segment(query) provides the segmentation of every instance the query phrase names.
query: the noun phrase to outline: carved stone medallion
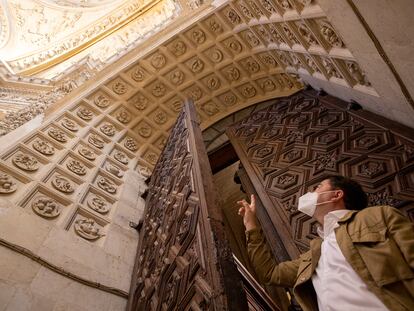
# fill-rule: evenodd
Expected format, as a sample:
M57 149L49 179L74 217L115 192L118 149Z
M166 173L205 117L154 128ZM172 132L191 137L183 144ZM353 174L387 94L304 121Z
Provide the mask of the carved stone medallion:
M48 131L48 135L56 140L60 142L67 142L67 138L65 133L62 131L55 128L50 128Z
M105 235L101 233L101 228L99 228L94 220L90 218L82 218L84 219L79 219L75 221L74 228L75 232L80 236L88 240L96 240Z
M52 180L52 185L58 190L65 193L70 193L74 192L74 187L72 182L65 177L64 177L60 175L56 175Z
M116 94L121 95L126 93L127 91L127 87L125 83L118 81L112 85L112 89ZM109 106L109 103L108 104Z
M164 111L160 110L154 113L153 118L154 122L155 122L160 125L166 123L168 119L167 115Z
M136 140L130 137L129 137L125 139L124 146L128 149L132 151L134 151L138 150L138 146L136 141L134 141Z
M228 46L230 49L237 53L240 53L242 50L242 45L236 40L231 40L230 42L229 40Z
M84 164L79 161L72 159L70 159L67 163L66 165L68 169L78 175L85 175L86 173L86 168Z
M15 192L17 188L17 185L14 178L13 178L9 175L5 173L1 173L0 171L0 193L3 194L7 194Z
M33 201L31 206L32 206L33 211L40 216L47 218L54 218L58 216L60 214L61 210L59 205L54 199L44 196L39 196Z
M85 107L81 107L77 112L77 114L81 119L86 120L91 120L93 117L94 116L92 111L89 109Z
M217 76L214 76L210 77L207 81L207 85L211 90L215 90L219 88L221 84L219 78L215 77Z
M114 125L113 125L109 123L105 123L100 126L100 128L101 132L108 136L114 136L115 134L115 129Z
M154 68L159 69L163 67L166 63L166 59L164 55L159 53L156 53L151 59L151 63Z
M134 98L133 105L139 110L144 110L148 105L148 99L144 96L141 94L137 94Z
M102 189L107 192L112 194L116 193L117 189L117 185L113 182L107 178L102 176L99 176L98 178L97 185Z
M40 139L36 139L32 144L32 147L37 151L45 155L53 155L55 152L55 148L48 142Z
M219 112L219 110L216 104L212 103L213 102L209 102L201 106L201 110L207 114L207 115L211 116Z
M238 80L240 77L240 71L235 67L229 67L226 71L226 75L229 80L234 81Z
M153 86L151 94L156 97L160 97L164 96L167 90L165 85L161 82L156 82Z
M170 75L170 81L175 85L179 85L183 83L184 79L184 74L181 70L177 69L178 70L174 70Z
M88 138L88 142L92 144L94 146L101 149L104 147L104 143L105 143L98 135L94 134L90 134L90 136Z
M72 120L68 119L69 118L64 118L61 123L62 126L71 131L75 132L79 130L79 127L77 123Z
M341 39L336 33L332 26L328 23L326 22L322 22L320 26L320 30L322 35L328 43L335 47L340 48L344 45L342 40Z
M192 72L197 73L201 72L204 69L204 65L203 61L198 58L195 58L191 63L191 68Z
M109 106L110 102L110 100L105 96L101 94L102 95L97 96L94 100L94 102L97 106L101 108L105 108Z
M23 170L30 171L35 171L39 168L39 164L38 160L34 157L30 155L22 153L17 153L17 154L13 156L12 161L14 165Z
M184 42L180 40L174 43L172 47L173 53L175 56L179 56L183 55L186 51L187 48Z
M205 42L206 38L206 37L205 33L201 30L199 29L197 29L192 32L192 38L197 44L201 44Z
M241 19L239 15L232 9L231 9L227 11L226 14L227 17L232 24L239 24L241 21Z
M109 211L110 207L106 200L100 196L99 195L91 194L88 199L87 202L88 207L102 214L106 213Z
M120 151L116 151L114 154L114 158L118 161L123 164L128 164L129 160L129 159L124 152Z
M108 162L105 167L106 171L110 172L110 173L119 178L121 178L124 174L124 172L116 165L109 162Z
M86 147L81 146L78 150L78 153L87 159L92 161L96 159L96 154L90 149Z
M130 114L125 110L120 110L116 115L116 119L120 122L124 124L130 122L131 118Z
M131 73L132 80L133 79L138 82L140 82L144 80L145 78L145 74L143 70L144 69L142 69L138 67Z

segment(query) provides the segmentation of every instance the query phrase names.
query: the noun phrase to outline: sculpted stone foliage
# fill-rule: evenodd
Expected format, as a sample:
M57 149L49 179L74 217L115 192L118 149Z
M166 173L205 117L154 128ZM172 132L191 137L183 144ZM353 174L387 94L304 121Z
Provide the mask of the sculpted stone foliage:
M95 105L101 108L105 108L109 106L110 105L110 101L109 98L102 94L101 94L96 97L95 97L94 101ZM118 94L115 90L116 89L121 88L123 87L119 86L116 87L114 86L118 84L116 82L113 86L114 92Z
M112 86L112 89L116 94L121 95L126 93L127 92L127 88L126 84L120 81L116 81Z
M103 139L101 139L98 135L91 133L88 138L88 142L92 144L95 147L101 149L103 148L105 143Z
M82 146L78 148L78 153L87 159L92 161L96 159L96 155L94 151L89 148Z
M17 189L17 185L15 179L6 173L0 172L0 194L7 194L15 192Z
M98 195L92 194L88 197L87 202L88 207L97 212L103 214L107 213L110 209L110 206L104 198Z
M302 23L302 24L299 25L298 30L301 35L309 45L319 45L319 44L315 37L310 30L308 26Z
M81 162L77 160L71 159L67 162L67 164L66 165L68 169L78 175L85 175L87 171L85 165Z
M152 134L152 130L151 126L144 122L141 124L140 124L137 130L138 134L144 138L147 138L151 136Z
M165 95L167 90L165 85L161 82L157 82L153 85L152 90L151 94L156 97L161 97Z
M47 218L54 218L58 216L60 214L61 210L61 206L54 199L44 196L37 196L33 201L31 206L34 212L40 216Z
M126 165L127 164L129 163L129 159L124 152L117 150L114 154L114 158L121 163Z
M32 144L32 147L37 151L45 155L49 156L54 154L55 152L55 148L48 142L44 140L40 139L36 139Z
M322 35L329 44L335 47L340 48L344 46L343 42L340 38L336 33L332 26L328 23L326 22L322 22L320 25L320 30Z
M52 185L58 190L64 193L70 193L74 192L74 186L72 182L68 179L65 177L61 175L56 175L52 180Z
M34 171L38 170L39 166L39 164L38 160L34 157L30 155L25 153L19 152L13 156L12 161L14 165L23 170L30 171Z
M331 60L327 59L329 58L324 58L322 61L322 63L329 77L342 78L342 76L339 72L335 67Z
M360 68L356 62L348 61L346 63L348 70L351 75L355 80L358 84L366 86L371 86L371 84L367 79L366 75L362 72Z
M74 228L75 231L78 235L87 240L96 240L105 235L101 232L101 229L92 218L80 218L75 221Z
M154 114L153 117L154 122L161 125L167 122L168 118L167 114L165 112L161 110L157 110Z
M77 112L77 115L82 119L87 121L92 119L94 115L92 111L89 109L85 107L80 107Z
M127 137L125 140L124 145L126 148L132 151L134 151L138 150L138 145L135 139L131 138L132 137Z
M109 136L114 136L116 131L114 125L107 122L100 126L100 131L106 135Z
M62 131L58 129L54 128L50 128L48 131L48 135L54 139L60 142L62 142L64 143L68 141L68 139L65 133Z
M79 130L79 128L78 124L74 121L68 118L64 118L61 122L61 125L67 129L71 131L75 132Z
M103 176L99 176L97 181L97 185L103 190L109 193L114 194L116 193L117 189L117 185L109 179Z

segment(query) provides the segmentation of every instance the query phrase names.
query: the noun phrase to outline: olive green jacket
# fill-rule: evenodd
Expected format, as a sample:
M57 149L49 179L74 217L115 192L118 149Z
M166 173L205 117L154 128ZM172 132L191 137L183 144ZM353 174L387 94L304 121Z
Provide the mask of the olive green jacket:
M373 293L391 310L414 311L414 225L403 215L397 210L388 206L376 206L367 208L361 211L351 211L338 221L339 225L335 230L337 242L345 258ZM295 260L281 263L277 265L265 243L260 228L246 232L249 256L261 282L292 288L296 298L304 311L313 310L318 310L316 295L311 279L320 258L322 240L318 238L311 241L310 250Z

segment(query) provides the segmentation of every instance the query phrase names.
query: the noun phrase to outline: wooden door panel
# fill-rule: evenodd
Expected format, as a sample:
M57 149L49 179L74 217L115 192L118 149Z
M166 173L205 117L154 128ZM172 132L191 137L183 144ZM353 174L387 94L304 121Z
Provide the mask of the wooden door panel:
M226 243L221 213L215 203L211 172L193 104L187 103L171 132L170 136L151 176L144 214L144 219L134 273L128 310L248 310L247 302L241 279L233 260L232 254Z
M370 205L379 205L388 204L398 207L412 219L414 218L414 147L414 130L397 124L394 122L365 111L349 111L345 109L346 103L330 96L318 97L315 92L305 91L290 97L280 100L275 104L254 114L230 127L227 133L246 171L266 209L269 219L278 232L290 256L294 258L308 249L310 240L316 236L317 223L307 216L297 211L298 198L314 187L329 174L339 174L351 177L361 183L369 198Z

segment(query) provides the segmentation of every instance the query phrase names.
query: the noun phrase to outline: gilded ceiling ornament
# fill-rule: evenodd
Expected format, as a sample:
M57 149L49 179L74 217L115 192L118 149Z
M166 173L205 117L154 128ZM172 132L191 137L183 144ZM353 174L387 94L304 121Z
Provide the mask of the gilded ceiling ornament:
M187 48L184 42L180 40L174 42L172 47L172 51L175 56L177 56L177 57L182 55L185 54Z
M47 218L54 218L58 216L60 214L61 210L59 205L54 199L44 196L37 196L39 197L35 198L31 206L32 206L33 211L40 216Z
M52 185L58 190L65 193L70 193L74 192L74 187L72 182L65 177L64 177L60 175L56 175L52 180Z
M241 21L241 19L239 15L232 9L231 9L227 11L226 15L229 20L232 24L239 24Z
M166 123L168 119L167 115L164 111L160 110L159 110L157 111L156 111L153 117L154 122L161 125L162 124Z
M96 240L105 235L101 233L101 228L98 227L95 221L91 218L86 218L84 219L78 219L75 221L74 228L75 232L80 236L88 240Z
M109 205L104 198L98 195L92 194L91 194L88 199L87 202L88 207L97 212L103 214L107 213L110 209L110 207Z
M177 69L178 70L174 70L170 75L170 81L175 85L179 85L183 83L185 76L183 72L181 70Z
M293 9L293 8L289 1L287 0L276 0L284 9L289 10Z
M48 131L48 135L56 140L60 142L67 142L67 138L64 132L55 128L50 128Z
M259 45L260 43L259 39L250 31L247 31L244 33L244 37L247 42L253 47L255 47Z
M104 143L105 143L103 139L101 139L98 135L91 133L88 138L88 142L92 144L94 146L100 149L102 149L104 147Z
M5 173L0 172L0 194L7 194L15 192L17 188L17 185L14 178L9 175Z
M67 168L71 171L78 175L85 175L86 173L86 168L84 164L79 161L72 159L70 159L66 164Z
M100 188L109 193L114 194L116 193L117 189L117 185L109 179L105 177L101 176L99 176L98 179L97 184Z
M114 155L113 155L115 159L121 163L126 165L127 164L129 163L129 160L125 153L121 151L117 150L118 151L115 151Z
M310 30L307 25L303 24L300 24L298 28L298 30L299 32L309 45L319 45L319 44L315 37Z
M105 108L109 106L110 102L109 98L104 95L100 94L94 100L95 105L101 108ZM123 84L119 82L116 82L112 87L115 93L120 94L122 93L117 93L117 91L115 91L115 86L119 84L117 83Z
M238 80L240 77L240 72L236 67L230 66L226 71L226 75L229 80L234 81Z
M124 124L125 124L131 121L131 116L128 112L127 110L123 109L119 111L118 111L116 115L116 119L120 122Z
M210 51L210 57L213 62L217 63L221 62L223 58L223 54L222 53L219 49L215 48Z
M38 160L34 157L30 155L22 153L18 153L13 156L12 161L14 165L23 170L30 171L34 171L38 170L39 166L39 164Z
M138 129L138 134L144 138L146 138L150 137L152 133L152 129L148 124L144 123Z
M211 90L215 90L219 88L221 83L220 82L219 78L215 77L217 76L214 76L210 77L207 81L207 85Z
M151 59L151 63L154 68L159 69L163 67L166 63L166 59L164 55L160 53L156 53Z
M240 1L239 5L241 9L241 10L246 17L250 19L254 18L254 16L247 7L246 5L241 2Z
M67 129L71 131L75 132L79 130L79 127L76 122L67 118L65 118L61 121L61 125Z
M134 151L138 150L138 145L135 139L131 138L132 137L127 137L125 140L124 145L126 148L132 151Z
M93 117L94 116L92 111L89 109L85 107L81 107L77 112L77 114L81 119L86 120L91 120Z
M138 82L142 82L145 78L145 74L143 70L139 67L138 67L134 69L131 74L132 79Z
M276 87L273 81L269 79L264 80L261 84L261 88L265 91L268 92L268 91L272 91L277 88Z
M350 74L355 80L358 84L370 87L371 85L366 76L361 70L359 66L356 62L348 61L347 60L346 64Z
M112 85L112 89L116 94L121 95L126 93L127 91L127 87L125 83L118 81Z
M100 126L100 131L106 135L109 136L114 136L116 131L114 125L109 123L105 123Z
M224 96L224 102L226 106L233 106L237 101L237 99L235 95L230 93Z
M96 154L90 149L86 147L82 146L78 148L78 153L87 159L92 161L96 159Z
M216 22L218 21L214 19L210 19L209 22L210 29L215 33L218 34L223 32L223 29L219 22Z
M234 39L233 39L229 41L228 46L228 47L234 51L234 52L239 53L242 51L242 46L239 41L238 41Z
M219 112L219 110L216 104L212 102L207 102L207 103L201 106L201 110L207 114L208 116L212 116Z
M147 108L148 104L148 100L145 96L141 94L137 94L133 99L133 103L134 107L138 109L139 110L143 110Z
M247 97L248 98L254 97L256 94L256 90L253 86L247 85L249 86L246 86L242 88L242 92L243 96Z
M196 44L201 44L205 42L206 38L206 37L205 33L201 30L199 29L197 29L193 31L191 35L194 42L198 43Z
M153 86L152 91L152 95L156 97L161 97L165 95L166 93L166 86L161 82L156 82Z
M187 93L187 95L195 101L200 100L203 94L203 93L199 86L193 86Z
M262 0L261 3L264 8L270 13L273 14L273 13L277 13L277 11L274 7L270 0Z
M191 63L191 68L192 72L197 73L201 72L203 70L204 66L204 65L203 61L198 58L195 58Z
M343 42L336 33L333 28L330 24L326 22L322 22L320 25L320 30L322 35L329 44L335 47L340 48L344 46Z
M32 147L37 151L47 156L52 155L55 153L55 148L48 142L41 139L37 139L32 143Z
M116 165L109 162L108 161L105 167L106 171L110 172L110 173L119 178L121 178L124 174L124 172Z
M153 165L155 165L158 159L158 155L155 153L151 151L150 151L146 153L144 159L149 163Z

